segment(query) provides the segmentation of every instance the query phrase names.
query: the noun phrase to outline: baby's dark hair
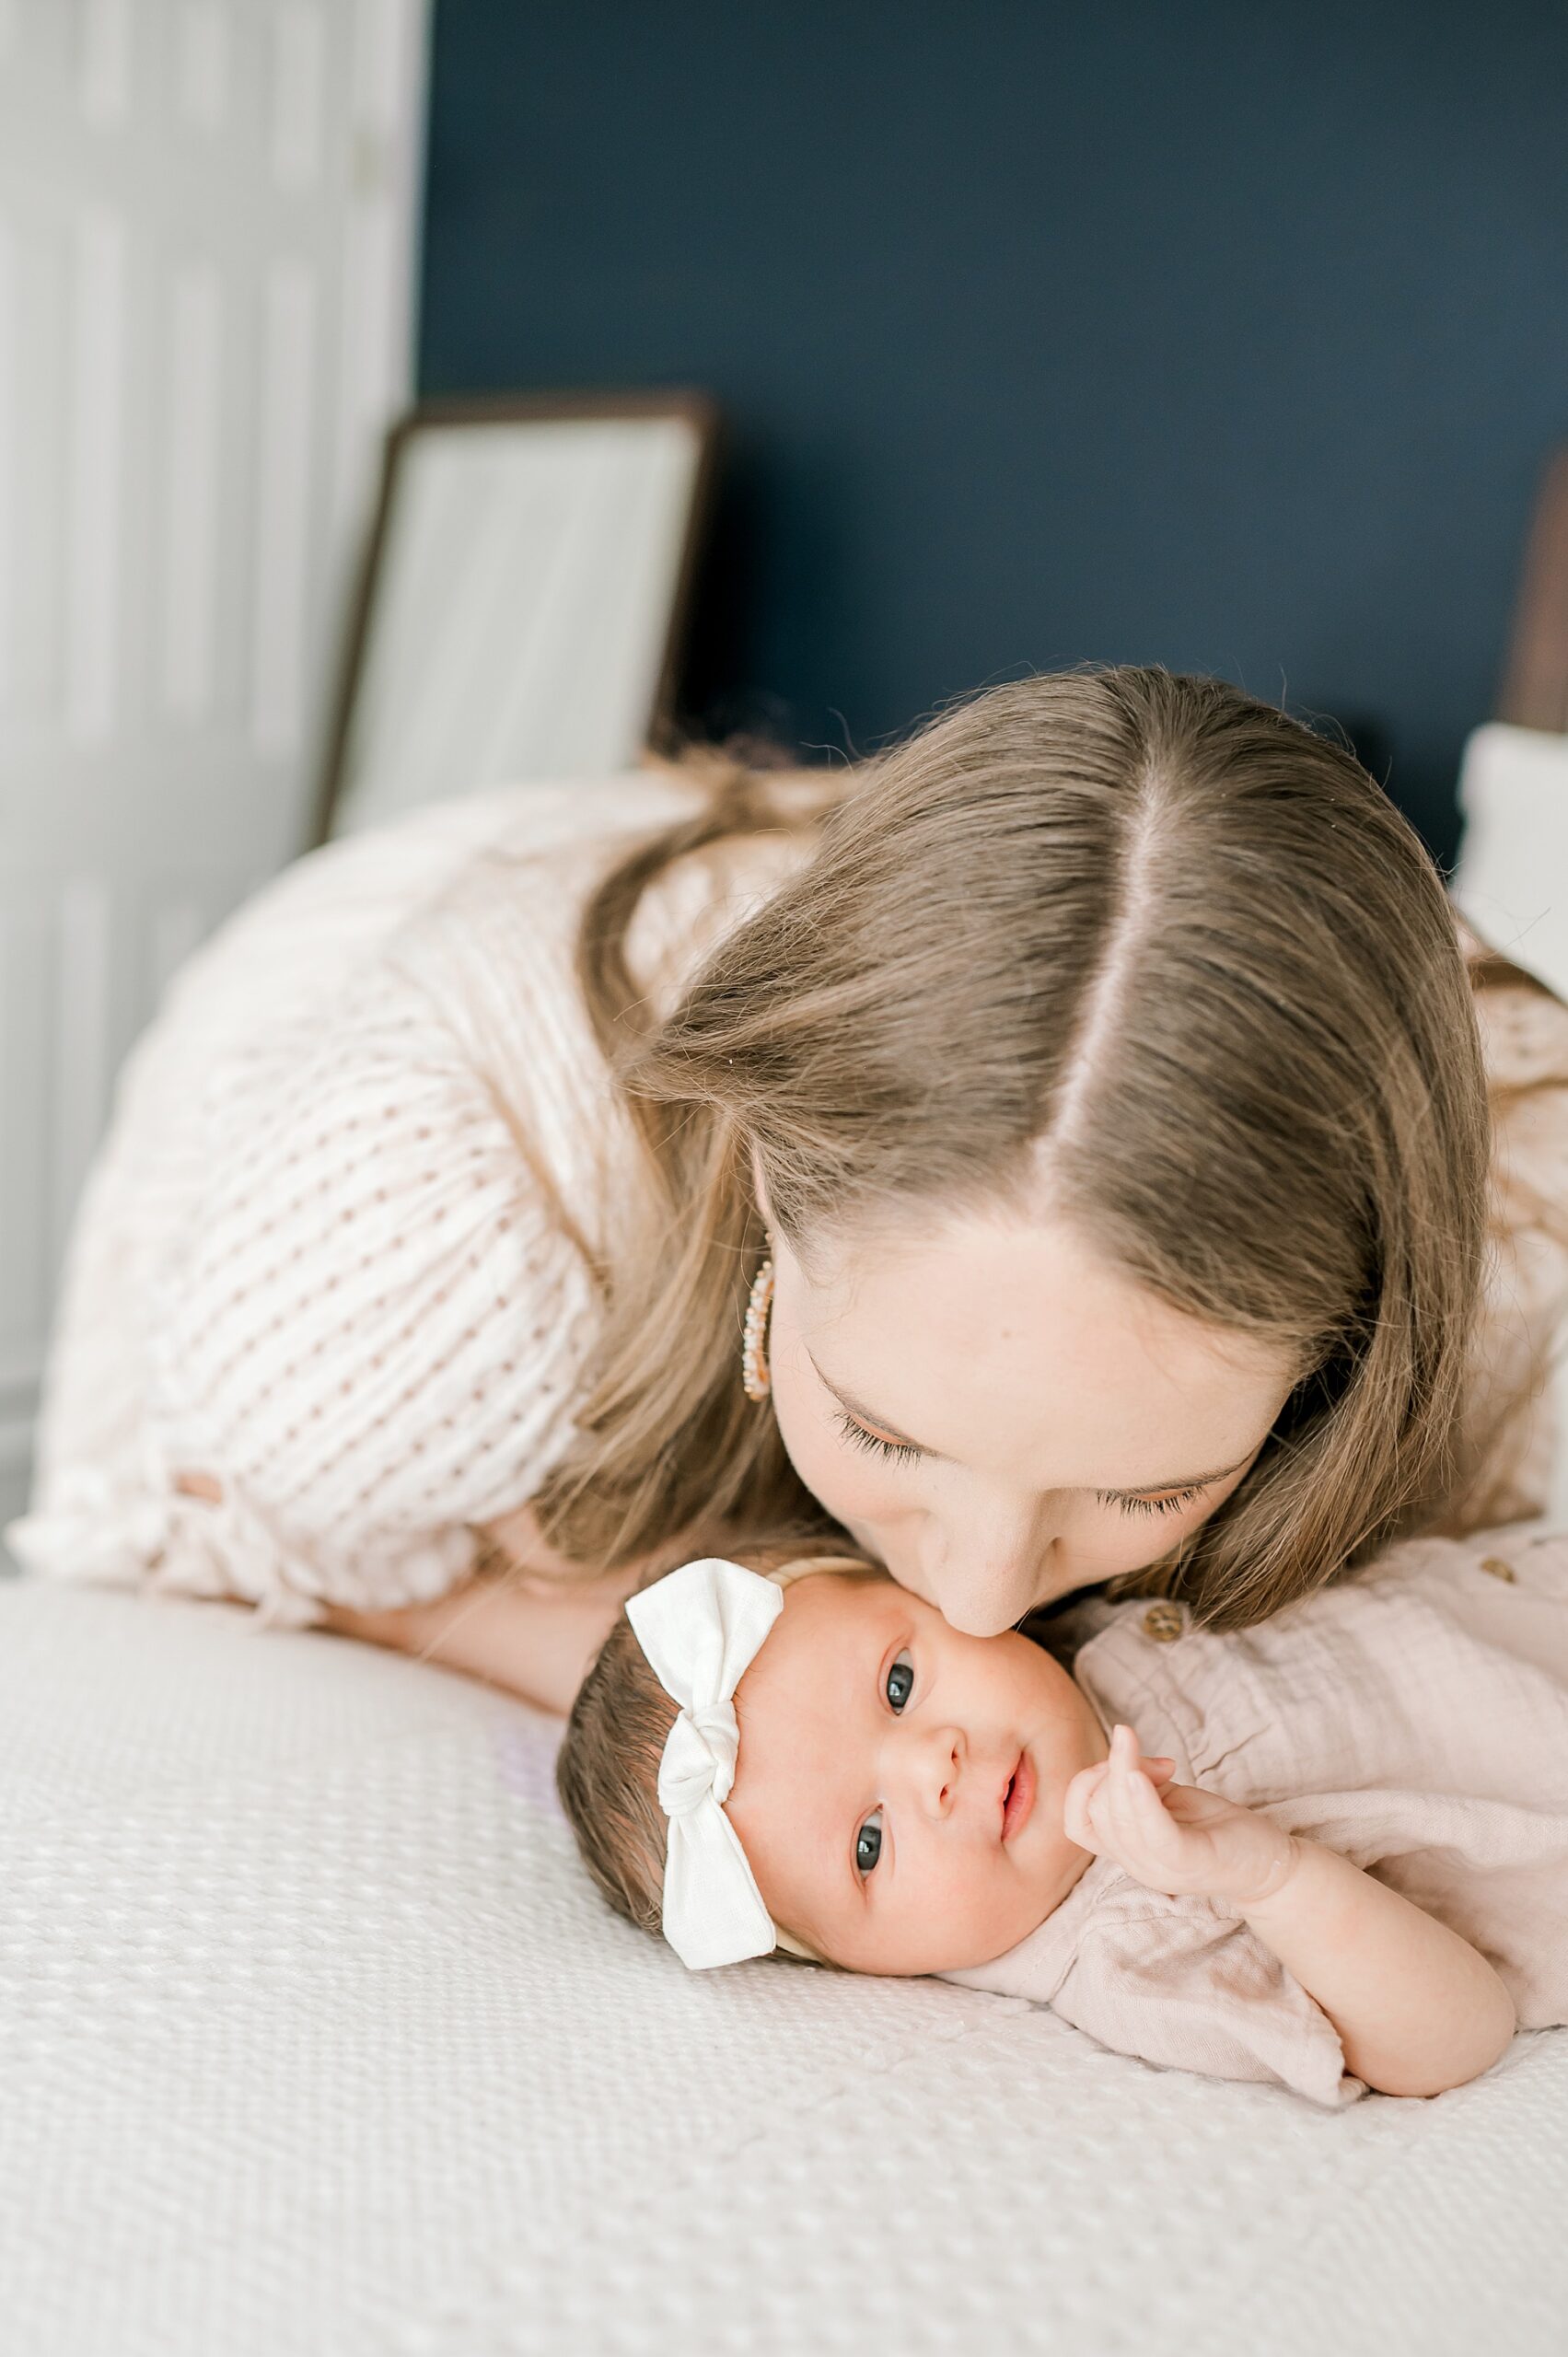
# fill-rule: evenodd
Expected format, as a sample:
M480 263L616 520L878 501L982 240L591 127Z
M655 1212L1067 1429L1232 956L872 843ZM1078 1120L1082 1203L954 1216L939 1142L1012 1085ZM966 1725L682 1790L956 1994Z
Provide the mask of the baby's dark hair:
M590 1667L574 1702L557 1763L557 1789L586 1865L602 1894L616 1911L644 1930L660 1934L668 1826L657 1794L659 1761L678 1709L646 1659L629 1620L622 1611ZM811 1571L870 1572L876 1569L850 1543L818 1534L806 1538L767 1538L736 1548L730 1559L783 1583Z

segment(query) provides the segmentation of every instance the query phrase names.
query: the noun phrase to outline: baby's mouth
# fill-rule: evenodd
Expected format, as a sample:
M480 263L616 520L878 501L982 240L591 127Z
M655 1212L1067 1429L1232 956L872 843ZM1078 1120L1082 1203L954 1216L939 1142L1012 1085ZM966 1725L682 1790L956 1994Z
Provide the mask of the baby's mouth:
M1016 1767L1004 1791L1001 1833L1002 1841L1006 1842L1016 1836L1028 1817L1035 1801L1038 1781L1033 1765L1026 1749L1021 1751Z

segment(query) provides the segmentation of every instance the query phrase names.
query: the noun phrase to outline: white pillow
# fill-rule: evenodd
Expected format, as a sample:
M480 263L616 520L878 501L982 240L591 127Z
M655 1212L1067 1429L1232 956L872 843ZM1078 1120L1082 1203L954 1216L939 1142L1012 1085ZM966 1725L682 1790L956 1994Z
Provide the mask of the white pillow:
M1458 791L1465 825L1459 861L1449 888L1460 912L1486 942L1568 998L1568 737L1493 722L1475 730L1466 745ZM1551 1524L1568 1528L1568 1449L1559 1449L1547 1514ZM1568 1434L1568 1361L1560 1351L1550 1380L1557 1432Z
M1486 942L1568 997L1568 737L1491 722L1473 732L1465 749L1458 795L1465 823L1459 860L1450 888L1458 910Z

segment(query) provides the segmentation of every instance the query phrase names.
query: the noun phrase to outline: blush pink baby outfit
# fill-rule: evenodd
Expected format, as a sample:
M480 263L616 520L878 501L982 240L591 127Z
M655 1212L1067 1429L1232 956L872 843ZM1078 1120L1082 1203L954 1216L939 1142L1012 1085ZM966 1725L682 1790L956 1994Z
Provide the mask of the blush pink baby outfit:
M1390 1551L1376 1569L1241 1632L1203 1632L1170 1602L1098 1608L1104 1625L1078 1651L1073 1672L1104 1724L1131 1724L1146 1756L1171 1756L1179 1781L1217 1793L1344 1855L1462 1934L1498 1969L1526 2028L1568 2023L1568 1538L1522 1526L1469 1540L1416 1539ZM1216 2076L1280 2082L1325 2105L1342 2105L1366 2091L1345 2069L1339 2038L1326 2015L1244 1922L1222 1902L1152 1893L1109 1862L1097 1859L1053 1915L996 1963L947 1978L1041 2003L1116 2051Z

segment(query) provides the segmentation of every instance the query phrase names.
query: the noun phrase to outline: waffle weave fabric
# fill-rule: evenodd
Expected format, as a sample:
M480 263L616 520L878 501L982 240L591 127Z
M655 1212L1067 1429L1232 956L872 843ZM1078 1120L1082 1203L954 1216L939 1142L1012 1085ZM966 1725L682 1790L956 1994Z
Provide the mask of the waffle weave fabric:
M701 1977L605 1912L580 1872L552 1797L552 1724L463 1679L313 1632L271 1631L224 1608L29 1580L0 1583L0 2328L9 2357L789 2357L807 2351L1087 2357L1385 2357L1558 2354L1568 2308L1568 2035L1522 2039L1487 2079L1428 2105L1372 2098L1336 2117L1276 2089L1208 2084L1108 2055L1041 2010L942 1984L862 1980L774 1962Z

